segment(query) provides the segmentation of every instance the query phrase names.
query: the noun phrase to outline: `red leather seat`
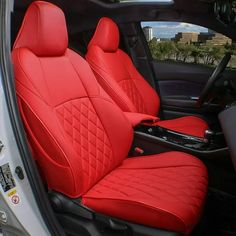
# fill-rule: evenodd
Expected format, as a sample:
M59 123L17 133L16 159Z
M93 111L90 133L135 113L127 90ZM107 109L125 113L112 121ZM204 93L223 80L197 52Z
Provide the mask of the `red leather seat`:
M147 157L141 157L137 160L133 158L126 159L121 166L110 173L84 195L82 200L85 205L99 212L129 220L133 222L139 223L155 227L159 227L186 234L190 233L195 225L195 220L200 218L201 214L202 195L205 193L205 187L207 183L206 175L202 168L202 163L197 159L193 159L190 155L177 152L171 152Z
M121 110L108 96L98 84L87 62L77 54L68 48L67 30L63 12L53 4L40 1L31 4L26 14L20 31L16 40L12 54L15 76L16 89L20 111L28 138L33 150L37 161L50 189L60 192L72 198L81 198L84 205L98 212L129 221L154 227L188 234L197 223L201 215L207 188L207 174L206 169L200 161L192 156L181 152L172 152L138 158L126 159L133 139L133 129Z
M137 71L130 58L126 53L119 49L119 30L115 22L108 18L104 17L99 20L95 33L88 46L88 51L86 57L87 60L91 66L100 84L111 97L120 107L124 112L137 112L157 116L160 106L160 100L158 95L154 89L149 85L138 71ZM157 125L179 132L200 137L204 137L205 131L208 127L207 123L203 120L199 118L191 116L164 121L160 121Z

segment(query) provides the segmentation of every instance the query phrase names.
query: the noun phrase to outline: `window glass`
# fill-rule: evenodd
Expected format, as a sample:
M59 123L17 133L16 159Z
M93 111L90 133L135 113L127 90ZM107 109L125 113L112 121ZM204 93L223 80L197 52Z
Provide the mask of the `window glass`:
M203 64L209 66L215 66L223 57L226 52L231 52L232 58L228 66L236 69L236 44L229 38L221 34L200 26L187 23L179 22L142 22L142 27L150 49L152 55L154 59L159 60L168 60L187 63Z

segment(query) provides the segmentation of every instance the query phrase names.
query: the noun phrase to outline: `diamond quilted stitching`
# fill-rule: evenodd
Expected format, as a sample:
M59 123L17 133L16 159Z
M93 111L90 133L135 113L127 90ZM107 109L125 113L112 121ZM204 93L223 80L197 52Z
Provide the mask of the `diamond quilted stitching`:
M56 110L59 119L67 135L72 144L75 151L79 155L78 161L81 161L82 166L83 170L83 181L85 190L86 190L95 184L99 180L109 172L113 167L113 156L110 142L109 141L104 129L93 107L93 106L88 98L81 98L83 99L78 99L67 102L57 107Z
M136 107L137 111L138 112L146 114L146 109L142 98L132 79L126 79L119 82L120 87L124 90L127 95L131 100L135 107Z

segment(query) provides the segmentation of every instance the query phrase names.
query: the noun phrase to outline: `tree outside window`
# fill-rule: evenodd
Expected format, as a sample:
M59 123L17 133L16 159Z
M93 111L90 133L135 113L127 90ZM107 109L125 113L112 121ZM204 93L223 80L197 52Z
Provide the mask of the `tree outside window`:
M148 42L153 59L160 60L164 61L165 60L181 62L188 63L201 64L211 66L215 66L223 57L226 52L230 52L232 54L232 58L229 64L229 67L236 68L236 44L229 38L223 35L202 27L186 23L170 22L147 22L142 24L144 33Z

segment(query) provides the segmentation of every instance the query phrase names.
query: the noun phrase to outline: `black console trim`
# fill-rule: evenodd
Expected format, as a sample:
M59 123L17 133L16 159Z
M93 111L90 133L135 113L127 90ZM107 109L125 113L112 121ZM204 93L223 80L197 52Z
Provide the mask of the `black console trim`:
M212 144L214 146L207 146L203 139L195 137L187 136L182 134L178 136L178 133L173 132L168 130L167 134L174 134L174 137L180 138L181 142L175 141L169 137L167 137L155 134L151 134L145 130L141 129L135 131L135 137L133 147L139 147L144 149L144 154L146 155L158 153L165 151L174 151L172 150L182 151L201 157L213 157L217 156L228 155L229 153L228 147L223 145L221 147L217 147Z

